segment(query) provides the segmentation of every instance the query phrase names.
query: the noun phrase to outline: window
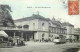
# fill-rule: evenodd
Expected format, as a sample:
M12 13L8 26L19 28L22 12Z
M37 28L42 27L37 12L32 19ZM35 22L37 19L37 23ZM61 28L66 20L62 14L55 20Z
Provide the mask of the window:
M42 41L44 41L44 34L42 34Z
M20 25L16 27L21 28L23 27Z
M51 25L51 23L48 24Z
M23 28L29 28L29 25L24 25Z
M59 39L59 37L55 37L55 39Z
M42 23L42 26L44 26L44 23Z
M33 23L33 26L35 26L35 23Z
M51 37L51 35L48 36Z
M51 32L50 28L49 31L50 32Z
M35 29L35 23L33 23L33 29Z

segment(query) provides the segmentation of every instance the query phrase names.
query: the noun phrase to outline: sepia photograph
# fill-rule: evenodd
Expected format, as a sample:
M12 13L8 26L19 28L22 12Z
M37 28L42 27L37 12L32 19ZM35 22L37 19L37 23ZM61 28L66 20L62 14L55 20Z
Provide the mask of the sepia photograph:
M0 52L80 52L80 0L0 0Z

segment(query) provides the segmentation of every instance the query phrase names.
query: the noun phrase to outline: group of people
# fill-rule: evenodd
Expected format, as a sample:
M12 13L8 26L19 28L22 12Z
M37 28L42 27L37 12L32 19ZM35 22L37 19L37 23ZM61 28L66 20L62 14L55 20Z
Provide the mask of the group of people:
M72 42L70 43L74 42L77 42L79 40L69 38L68 40L67 38L67 42Z
M11 39L9 40L7 45L10 46L16 46L14 45L21 46L25 46L25 44L24 40L16 39L16 43L14 39Z
M22 40L17 39L17 46L25 46L25 42Z

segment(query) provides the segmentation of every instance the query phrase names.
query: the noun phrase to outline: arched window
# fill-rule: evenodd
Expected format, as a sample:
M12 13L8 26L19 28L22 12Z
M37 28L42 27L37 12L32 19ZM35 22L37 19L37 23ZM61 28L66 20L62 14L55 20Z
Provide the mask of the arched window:
M23 28L29 28L29 25L24 25Z

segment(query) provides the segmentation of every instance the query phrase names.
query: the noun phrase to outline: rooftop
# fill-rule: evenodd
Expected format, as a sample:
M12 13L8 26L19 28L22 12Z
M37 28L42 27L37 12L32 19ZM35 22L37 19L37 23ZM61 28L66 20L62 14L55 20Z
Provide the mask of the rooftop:
M19 19L13 21L15 22L19 22L31 20L37 19L47 21L51 19L47 18L46 18L40 15L33 14L32 16Z
M70 26L74 27L75 26L67 22L62 23L63 26Z
M56 25L61 26L63 24L59 21L55 20L55 18L53 16L52 23Z

